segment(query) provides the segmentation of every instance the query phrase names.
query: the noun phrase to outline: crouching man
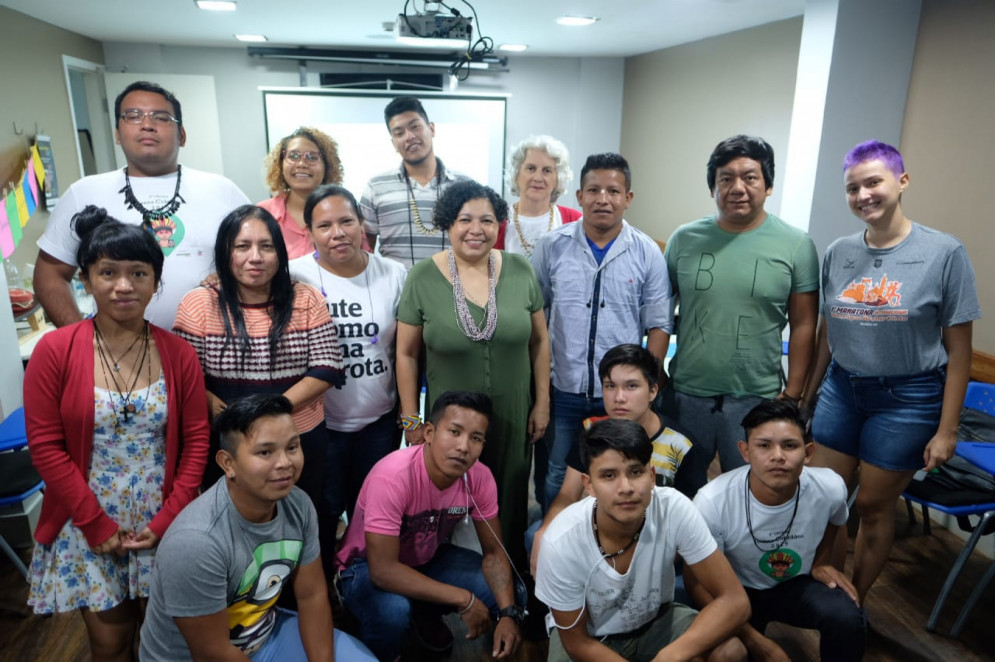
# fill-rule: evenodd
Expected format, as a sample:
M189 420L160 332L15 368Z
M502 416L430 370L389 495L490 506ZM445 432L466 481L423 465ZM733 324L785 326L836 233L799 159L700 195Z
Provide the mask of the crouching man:
M739 441L739 449L747 465L723 474L699 490L694 502L746 590L751 602L752 617L738 634L754 661L789 661L787 654L763 633L770 621L819 630L821 659L842 662L861 660L865 648L866 628L854 586L829 561L838 528L847 522L847 489L841 477L830 469L805 467L815 447L807 433L807 418L787 399L765 401L753 408L742 421L747 441ZM685 574L685 584L696 603L706 605L712 600L710 591Z
M395 451L376 464L364 482L338 558L340 589L345 605L360 621L360 636L382 662L397 659L413 620L421 643L433 652L443 653L452 645L452 634L440 618L446 613L456 611L468 627L470 639L489 632L494 618L493 656L500 659L514 654L521 640L520 624L524 617L525 589L514 582L511 565L501 540L496 485L490 470L477 461L483 449L491 412L491 400L484 394L449 391L437 398L424 432L424 443ZM484 554L452 545L448 540L459 521L471 517Z
M651 460L653 446L643 426L633 420L612 419L595 422L581 442L581 459L587 469L582 478L588 497L564 509L546 530L539 556L536 596L550 607L555 629L550 637L549 661L745 659L745 652L732 635L749 617L749 602L729 563L718 549L703 520L688 499L670 487L657 487ZM684 559L686 570L715 597L701 612L673 602L675 580L674 563L677 554Z
M232 402L213 422L222 446L215 457L226 475L190 504L176 518L159 544L144 624L141 631L140 658L143 662L194 660L222 660L264 662L308 662L342 660L375 660L366 647L345 633L335 631L333 647L333 623L319 551L316 512L308 496L294 485L304 462L299 437L293 421L291 402L281 395L261 393ZM292 586L300 612L296 613L274 606L286 584Z

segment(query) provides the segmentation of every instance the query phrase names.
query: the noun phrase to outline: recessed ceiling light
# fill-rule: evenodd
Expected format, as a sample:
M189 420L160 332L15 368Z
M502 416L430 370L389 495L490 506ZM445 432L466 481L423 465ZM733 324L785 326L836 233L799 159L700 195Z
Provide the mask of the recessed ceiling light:
M245 42L266 42L267 38L263 35L259 34L234 34L235 38L240 41Z
M236 11L236 2L229 0L195 0L195 3L200 9L212 11Z
M556 19L556 23L560 25L573 27L586 26L590 25L598 21L599 17L571 16L563 16Z
M502 51L513 52L522 52L528 49L528 45L523 44L501 44L498 49Z

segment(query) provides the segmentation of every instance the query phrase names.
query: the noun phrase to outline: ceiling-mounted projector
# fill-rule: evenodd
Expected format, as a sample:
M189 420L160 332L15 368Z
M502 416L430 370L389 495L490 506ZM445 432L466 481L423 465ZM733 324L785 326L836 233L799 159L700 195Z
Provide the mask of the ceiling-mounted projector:
M399 14L396 23L396 35L398 39L412 40L423 39L442 39L468 42L472 35L472 18L461 16L446 15L430 12L419 14Z

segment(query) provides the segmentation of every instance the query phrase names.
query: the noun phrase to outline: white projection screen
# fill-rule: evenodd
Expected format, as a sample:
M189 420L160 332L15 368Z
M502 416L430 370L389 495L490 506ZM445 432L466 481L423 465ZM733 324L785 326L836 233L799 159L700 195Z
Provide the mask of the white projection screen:
M393 148L383 117L383 109L392 98L406 92L386 92L331 90L304 88L262 88L267 136L267 151L282 138L301 126L312 126L325 132L337 141L344 170L344 185L359 199L368 180L376 174L399 167L400 158ZM454 169L503 193L503 175L506 123L506 95L476 96L418 92L418 96L435 126L434 152L449 169Z

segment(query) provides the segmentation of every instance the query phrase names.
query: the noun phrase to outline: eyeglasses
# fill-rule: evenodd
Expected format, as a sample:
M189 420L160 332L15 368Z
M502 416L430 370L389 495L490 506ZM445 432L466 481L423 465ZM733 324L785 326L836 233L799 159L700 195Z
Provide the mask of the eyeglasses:
M302 152L295 150L284 151L283 156L288 160L295 163L300 161L302 158L309 163L316 163L323 159L320 152L314 151L308 151Z
M122 112L120 116L126 123L138 125L143 123L146 117L150 117L154 124L164 125L172 122L179 123L179 120L171 115L168 111L159 110L151 111L144 111L137 109L129 109Z

